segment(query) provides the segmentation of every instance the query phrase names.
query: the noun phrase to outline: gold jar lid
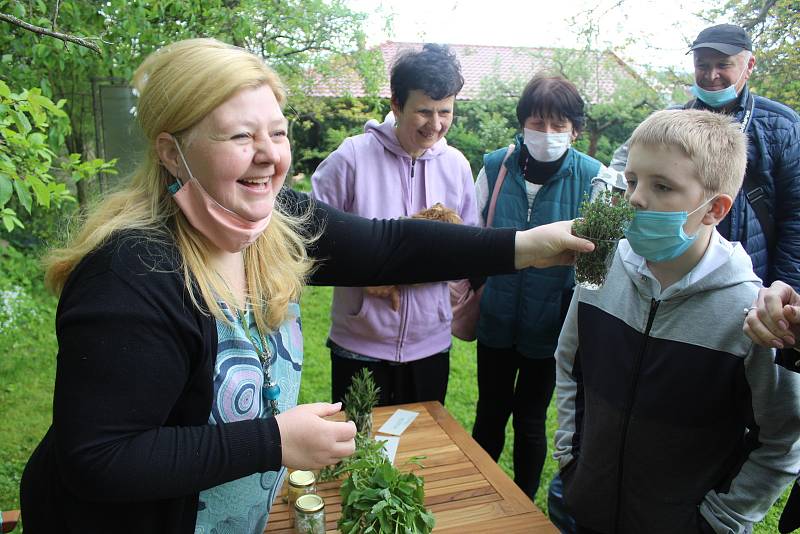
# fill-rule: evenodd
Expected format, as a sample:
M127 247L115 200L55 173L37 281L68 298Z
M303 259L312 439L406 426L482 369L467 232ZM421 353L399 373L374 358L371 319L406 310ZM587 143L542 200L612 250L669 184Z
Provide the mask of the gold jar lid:
M324 508L324 500L318 494L304 494L296 499L295 504L295 508L299 511L305 513L312 513L320 511Z
M313 485L315 482L315 476L312 471L296 470L289 474L289 485L296 487L305 487Z

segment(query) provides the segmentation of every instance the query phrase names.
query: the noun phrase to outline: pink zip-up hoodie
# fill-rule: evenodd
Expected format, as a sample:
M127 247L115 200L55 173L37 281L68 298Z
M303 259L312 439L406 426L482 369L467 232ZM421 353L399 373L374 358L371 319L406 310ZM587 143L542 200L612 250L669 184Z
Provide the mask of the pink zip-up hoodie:
M312 176L313 197L342 210L368 218L386 219L408 217L439 202L458 212L465 224L477 225L477 209L472 174L466 158L443 138L414 162L397 140L393 120L389 119L380 124L373 120L366 123L364 134L349 138L323 161ZM398 362L414 361L447 350L451 344L451 311L447 283L400 286L401 305L399 311L392 310L390 299L368 296L362 288L336 287L334 291L330 339L347 350L375 358Z

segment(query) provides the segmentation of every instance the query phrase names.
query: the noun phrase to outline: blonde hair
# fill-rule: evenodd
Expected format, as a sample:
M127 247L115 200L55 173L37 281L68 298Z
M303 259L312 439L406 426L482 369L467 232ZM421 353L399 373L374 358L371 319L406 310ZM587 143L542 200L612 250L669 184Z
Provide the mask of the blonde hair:
M155 239L174 240L180 252L185 285L196 308L221 320L226 320L216 299L224 300L231 307L237 306L237 300L222 278L208 268L209 248L205 241L182 214L166 189L174 179L160 162L156 149L156 139L161 132L176 133L191 143L191 129L239 90L267 85L272 89L280 105L285 105L286 94L278 75L259 58L243 49L212 39L188 39L166 46L150 55L135 72L132 85L139 91L137 119L149 144L144 159L125 188L107 197L90 213L76 237L64 248L53 250L46 260L46 283L53 292L60 293L69 275L81 259L104 243L117 231L126 229L145 230ZM312 266L305 249L314 238L303 235L301 230L311 213L292 218L277 205L267 230L243 252L249 299L259 328L273 330L287 319L289 302L298 300L303 286Z
M747 139L739 124L728 115L701 110L664 110L653 113L634 130L629 145L630 149L637 144L656 146L672 146L681 149L693 163L697 171L697 176L706 193L715 194L723 193L735 197L743 182L747 160Z

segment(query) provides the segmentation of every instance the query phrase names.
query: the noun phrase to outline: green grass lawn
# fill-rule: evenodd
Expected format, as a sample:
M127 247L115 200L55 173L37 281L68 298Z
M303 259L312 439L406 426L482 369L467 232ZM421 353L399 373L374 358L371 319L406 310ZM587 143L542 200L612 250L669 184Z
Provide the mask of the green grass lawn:
M12 327L3 328L0 338L0 445L0 510L19 508L18 484L25 462L47 429L50 421L54 373L55 339L53 326L55 302L53 298L35 297L34 313L23 313ZM330 397L330 362L328 349L324 346L329 324L330 288L308 288L302 300L302 308L305 337L305 361L299 402L328 401ZM475 344L454 340L446 408L469 433L473 423L477 396ZM548 456L542 477L543 484L536 496L536 504L546 512L546 485L556 470L556 462ZM762 534L777 532L777 522L786 494L763 522L756 526L755 532ZM501 467L511 476L512 472L511 456L512 432L510 423L507 428L506 448L500 460ZM551 445L556 423L554 404L551 405L548 415L548 429Z
M54 363L56 340L53 326L55 307L55 299L46 299L35 313L25 313L15 328L3 328L0 338L0 437L0 509L13 509L19 506L18 487L22 471L28 458L49 426L51 418L53 385L55 368Z

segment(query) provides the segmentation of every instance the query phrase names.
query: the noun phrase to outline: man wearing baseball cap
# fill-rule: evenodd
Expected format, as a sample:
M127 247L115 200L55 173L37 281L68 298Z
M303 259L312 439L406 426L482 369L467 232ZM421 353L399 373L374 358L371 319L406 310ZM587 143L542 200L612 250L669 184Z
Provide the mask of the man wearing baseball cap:
M752 52L752 43L745 30L738 26L727 24L722 24L702 30L689 50L694 53L695 83L692 88L692 93L707 107L727 113L733 112L738 103L738 97L750 76L755 65L755 58Z
M756 63L751 39L743 28L730 24L720 24L701 30L689 49L693 56L695 82L691 90L695 98L676 109L706 109L726 114L739 123L748 136L748 163L743 185L728 215L716 229L729 241L739 241L751 257L755 272L767 286L776 280L784 281L800 292L800 208L800 118L796 112L783 104L752 93L747 85ZM627 160L627 142L616 151L609 167L623 173Z
M743 28L727 23L704 29L693 43L690 50L694 53L695 81L692 91L699 101L693 107L705 107L733 115L747 128L747 121L753 121L752 129L747 130L750 143L745 183L737 199L740 216L757 216L750 222L733 221L731 216L718 227L723 235L741 239L755 266L767 266L756 272L766 284L779 279L791 284L795 290L800 289L800 244L797 213L800 206L800 177L798 170L800 151L798 144L798 116L789 108L771 100L750 94L746 84L755 66L751 40ZM779 526L780 533L790 532L800 526L800 487L796 484L784 509ZM760 225L767 245L766 255L751 244L749 249L747 238L755 233L755 224ZM752 117L745 117L740 113L748 113L748 108L752 108ZM731 212L737 209L736 203Z

